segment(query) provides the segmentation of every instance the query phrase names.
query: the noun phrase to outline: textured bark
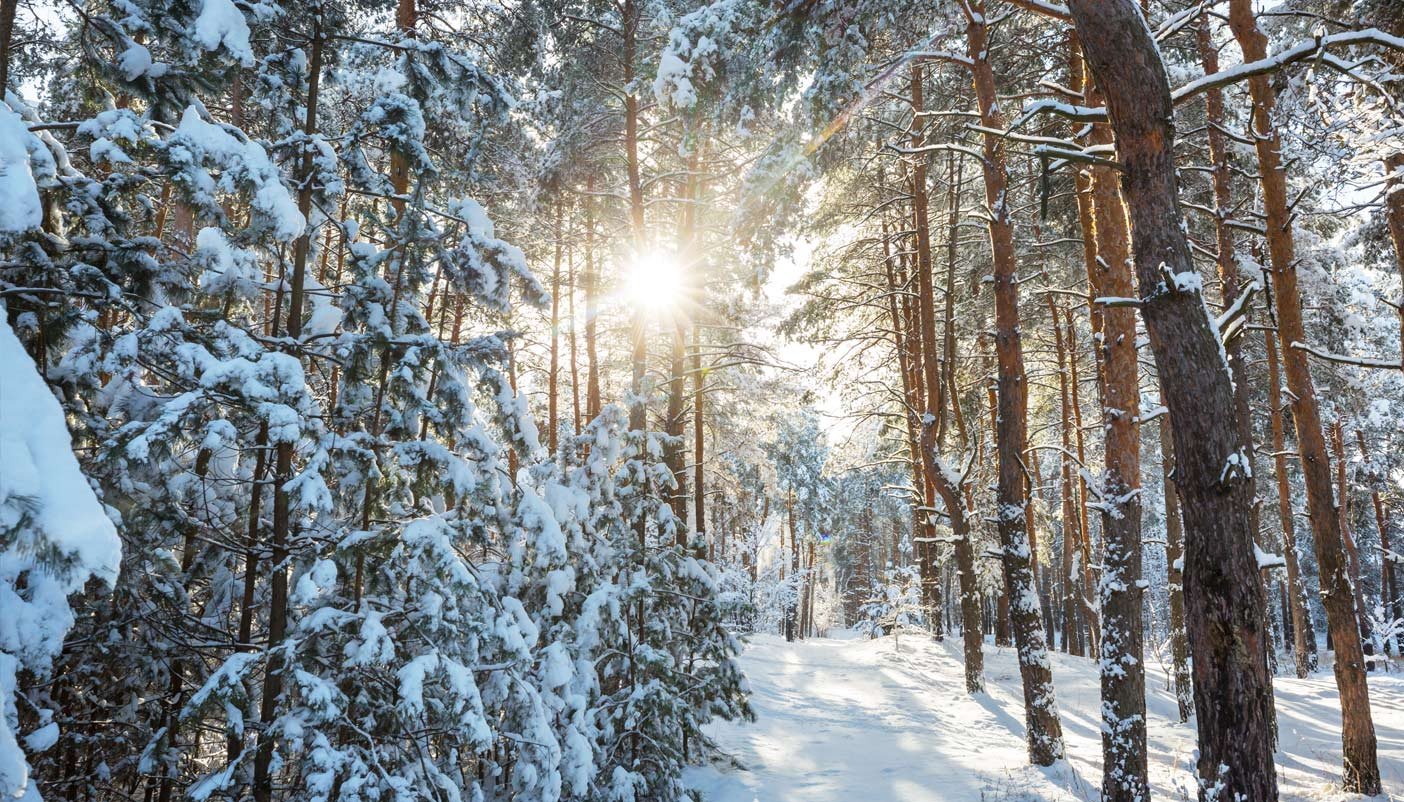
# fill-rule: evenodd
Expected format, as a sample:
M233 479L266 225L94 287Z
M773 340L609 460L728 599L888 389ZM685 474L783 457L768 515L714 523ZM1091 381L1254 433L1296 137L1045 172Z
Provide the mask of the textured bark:
M1078 616L1077 564L1079 560L1077 548L1079 522L1074 500L1073 475L1075 469L1073 460L1069 382L1067 367L1067 349L1059 317L1059 311L1053 300L1053 294L1048 294L1047 301L1054 331L1059 383L1061 452L1060 457L1061 512L1063 522L1062 577L1062 612L1063 618L1062 651L1078 656L1085 655Z
M547 433L549 450L553 456L557 450L559 421L558 414L560 301L561 279L561 268L563 248L562 225L562 205L558 195L555 205L553 267L551 281L551 309L549 371L548 380L548 420Z
M8 87L14 22L18 5L18 0L0 0L0 97Z
M1358 627L1366 656L1374 653L1370 626L1362 587L1360 558L1350 521L1352 508L1346 464L1344 428L1343 421L1338 417L1331 429L1331 445L1335 453L1338 503L1337 508L1343 542L1346 550L1348 573L1355 596Z
M1170 631L1174 686L1180 721L1187 722L1193 714L1194 697L1189 664L1189 645L1185 622L1183 588L1183 569L1184 535L1178 496L1174 475L1175 460L1171 425L1167 416L1160 418L1160 439L1165 502L1167 581L1169 596Z
M1048 765L1064 756L1064 747L1031 559L1032 555L1025 522L1030 496L1023 458L1027 445L1027 387L1019 329L1017 264L1009 208L1005 140L996 134L983 134L983 170L986 200L990 214L988 227L994 265L995 335L998 404L997 449L998 474L996 514L1011 628L1017 646L1024 697L1029 757L1035 765ZM966 39L982 126L996 131L1004 128L1004 119L998 107L994 75L987 57L988 43L984 2L971 2L968 7Z
M582 423L582 411L579 376L579 366L577 342L577 320L575 310L575 300L577 284L577 278L573 248L568 254L568 271L567 282L569 289L567 299L567 318L569 322L568 337L569 366L572 407L572 433L579 435Z
M920 379L924 394L922 400L922 426L935 426L940 433L944 421L943 388L940 349L936 332L933 267L930 229L926 155L919 155L913 160L911 178L918 300ZM935 557L935 525L928 523L923 532L923 542L915 544L920 560L923 604L935 637L942 637L939 571ZM911 138L913 146L920 146L924 105L922 66L914 63L910 69L910 103L913 114ZM934 507L937 477L932 471L930 460L923 460L925 475L923 483L925 506L929 509ZM929 513L922 518L929 521Z
M1401 281L1401 289L1404 289L1404 153L1395 153L1386 158L1384 164L1387 177L1385 200L1387 224ZM1404 364L1404 292L1401 292L1398 310L1399 316L1401 349L1401 364Z
M1380 605L1387 617L1404 620L1404 601L1396 584L1397 566L1391 556L1392 549L1389 533L1389 523L1380 489L1376 485L1371 492L1371 497L1381 552L1381 596ZM1369 457L1363 431L1356 429L1357 442L1362 458L1368 461Z
M1080 561L1082 572L1082 607L1086 620L1088 637L1087 652L1093 653L1097 651L1100 640L1100 628L1099 615L1092 590L1096 584L1088 506L1089 489L1085 471L1078 471L1078 498L1077 502ZM1064 309L1070 375L1069 380L1073 429L1078 465L1086 465L1086 451L1081 408L1078 347L1075 323L1071 309Z
M1288 455L1286 451L1285 432L1278 352L1275 335L1269 329L1265 334L1265 348L1269 373L1268 400L1277 494L1277 506L1287 580L1287 590L1293 634L1294 661L1297 677L1304 678L1318 667L1316 639L1299 565L1289 479Z
M700 324L694 322L692 329L693 350L691 364L693 383L693 497L694 515L699 537L706 543L709 532L706 522L705 487L705 416L704 372L702 368L702 337ZM724 561L725 551L724 530L721 531L720 556Z
M1307 510L1313 533L1328 623L1336 651L1335 674L1341 700L1343 731L1343 785L1347 791L1369 795L1379 794L1381 787L1374 730L1365 675L1364 655L1358 632L1355 600L1343 554L1343 538L1331 488L1331 468L1319 407L1306 353L1294 345L1306 342L1285 171L1281 156L1282 143L1273 123L1276 95L1267 75L1256 75L1247 80L1253 103L1253 125L1265 217L1278 330L1282 343L1282 362L1289 391L1307 497ZM1267 40L1258 28L1250 0L1230 0L1229 23L1247 61L1267 57Z
M1100 503L1103 538L1103 569L1098 591L1102 633L1099 646L1102 703L1103 799L1109 802L1140 802L1149 796L1147 777L1144 658L1142 613L1143 603L1141 541L1139 394L1135 310L1127 305L1111 305L1102 311L1102 332L1096 348L1102 373L1102 426L1104 433L1103 497ZM1095 308L1097 297L1131 298L1135 292L1130 261L1128 224L1113 167L1093 166L1091 171L1094 232L1084 232L1084 238L1095 235L1097 260L1089 275ZM1099 145L1112 144L1111 129L1103 123L1093 126L1092 142ZM1089 104L1101 96L1088 90Z
M284 441L277 444L273 483L273 515L271 539L269 617L267 639L269 654L261 701L259 720L265 727L273 722L282 688L281 660L275 650L286 636L288 605L288 545L292 532L290 501L286 487L293 477L294 443ZM292 274L290 278L289 303L284 331L290 341L297 342L301 336L305 278L311 246L311 229L305 231L294 243ZM316 134L319 93L325 41L319 15L311 38L308 73L309 79L303 132L308 138ZM260 731L253 767L253 795L256 802L269 802L273 794L272 772L275 744L269 732L265 729ZM309 220L312 204L314 165L312 148L306 148L299 168L301 177L297 209Z
M1270 678L1262 641L1266 634L1263 593L1257 581L1250 516L1253 495L1240 470L1231 469L1244 448L1234 416L1232 383L1213 324L1205 308L1180 212L1173 148L1173 111L1166 74L1154 41L1132 0L1072 0L1070 7L1088 63L1106 97L1123 171L1122 190L1129 208L1142 310L1169 411L1186 534L1185 602L1191 645L1199 742L1200 798L1260 802L1276 800L1276 778L1272 760Z

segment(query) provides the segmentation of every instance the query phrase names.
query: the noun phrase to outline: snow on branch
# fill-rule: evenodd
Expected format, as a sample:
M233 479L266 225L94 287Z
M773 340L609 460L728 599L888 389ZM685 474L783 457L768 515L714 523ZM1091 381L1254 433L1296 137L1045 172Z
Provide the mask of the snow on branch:
M1330 47L1371 44L1404 51L1404 38L1388 34L1376 28L1311 37L1268 57L1198 78L1172 91L1172 103L1178 105L1210 89L1224 87L1257 75L1274 72L1292 64L1316 57ZM1052 113L1078 122L1103 122L1108 119L1106 108L1081 106L1048 98L1038 100L1026 105L1010 129L1017 129L1037 114Z
M1388 369L1399 370L1404 369L1404 363L1385 359L1361 357L1355 357L1328 352L1303 343L1294 341L1290 346L1323 360L1360 367L1376 369Z

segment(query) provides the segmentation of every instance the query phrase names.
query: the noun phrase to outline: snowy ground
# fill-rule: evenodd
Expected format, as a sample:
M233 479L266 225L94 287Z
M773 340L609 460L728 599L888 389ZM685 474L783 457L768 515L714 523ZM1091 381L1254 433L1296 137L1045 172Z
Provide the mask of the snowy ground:
M1099 684L1095 668L1089 660L1054 655L1057 694L1070 758L1044 770L1027 764L1019 680L1012 650L986 646L987 693L971 697L964 693L958 642L935 643L921 636L902 636L898 652L891 637L873 641L841 637L790 644L772 635L754 635L742 658L758 719L754 724L719 724L712 733L732 763L690 770L688 781L711 802L997 802L1001 800L1097 800L1100 794ZM1333 678L1327 669L1306 680L1276 679L1281 745L1277 760L1282 798L1319 800L1353 798L1340 792L1339 712ZM1155 800L1193 800L1194 725L1178 723L1174 699L1157 664L1148 678L1150 777ZM1404 673L1371 676L1371 693L1386 799L1404 802Z

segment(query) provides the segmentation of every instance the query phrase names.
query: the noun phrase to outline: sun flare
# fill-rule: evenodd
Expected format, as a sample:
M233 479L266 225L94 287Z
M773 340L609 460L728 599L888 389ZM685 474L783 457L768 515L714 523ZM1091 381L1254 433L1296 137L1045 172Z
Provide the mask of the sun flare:
M652 250L644 252L632 261L625 279L624 294L632 305L643 311L665 312L676 309L682 300L684 285L683 269L676 255L665 251Z

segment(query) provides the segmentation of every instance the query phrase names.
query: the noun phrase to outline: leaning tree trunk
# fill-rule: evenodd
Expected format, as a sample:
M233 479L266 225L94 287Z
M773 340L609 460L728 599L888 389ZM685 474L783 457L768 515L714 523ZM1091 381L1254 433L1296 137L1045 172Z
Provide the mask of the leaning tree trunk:
M1185 597L1191 645L1200 751L1200 800L1229 799L1239 802L1269 802L1277 797L1271 733L1271 682L1262 641L1267 635L1251 525L1252 490L1240 466L1245 453L1235 418L1231 377L1201 294L1202 281L1193 264L1179 205L1174 155L1173 109L1165 70L1152 36L1133 0L1072 0L1070 7L1088 63L1105 95L1123 171L1122 188L1129 209L1142 310L1172 422L1178 482L1186 531Z
M1281 156L1282 142L1273 123L1276 94L1267 75L1254 75L1247 80L1253 103L1253 137L1257 154L1279 336L1282 346L1282 361L1292 407L1312 529L1329 629L1336 651L1334 669L1341 702L1343 735L1343 785L1347 791L1369 795L1379 794L1381 787L1376 745L1354 595L1344 557L1343 537L1331 486L1331 466L1314 385L1305 352L1295 346L1306 342L1301 294L1297 283L1295 247L1285 173ZM1251 0L1230 0L1229 23L1247 61L1267 58L1267 40L1256 24Z
M997 366L997 519L1010 621L1017 648L1024 695L1029 759L1037 765L1048 765L1064 756L1064 746L1032 564L1032 555L1026 525L1030 489L1026 480L1023 458L1027 444L1027 387L1019 328L1017 263L1010 216L1004 139L994 133L984 133L982 165L989 216L988 226L994 263L995 339ZM984 2L971 2L967 19L967 46L982 125L993 132L1003 129L1005 124L997 102L995 79L988 58L988 37Z

